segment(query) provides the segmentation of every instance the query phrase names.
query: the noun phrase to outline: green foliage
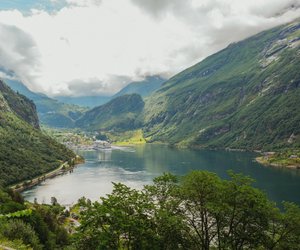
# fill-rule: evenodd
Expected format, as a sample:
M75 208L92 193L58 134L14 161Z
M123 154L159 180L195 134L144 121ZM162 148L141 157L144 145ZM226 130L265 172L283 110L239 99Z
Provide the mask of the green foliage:
M34 212L32 216L23 219L33 227L37 234L41 242L45 247L45 249L53 249L58 246L63 246L68 244L69 238L68 234L64 228L61 224L60 220L60 216L63 212L63 208L59 204L51 205L53 206L34 204Z
M267 165L282 166L287 166L291 167L298 168L300 167L300 152L299 150L289 149L285 149L277 152L272 155L267 155L257 158L258 161L262 163Z
M91 130L114 130L118 131L131 130L141 127L141 122L136 117L143 111L144 103L140 95L136 94L130 94L117 97L106 104L95 108L85 113L85 115L76 122L77 126Z
M30 124L35 128L39 128L39 123L38 118L36 112L36 108L33 102L25 97L25 96L18 94L11 90L4 82L0 80L0 92L8 106L18 117Z
M9 96L10 101L9 102L4 98L1 103L7 108L0 109L0 182L0 186L4 186L35 177L58 167L62 163L75 156L74 154L63 146L44 134L38 129L34 127L35 122L31 120L23 120L21 114L31 113L27 117L36 117L35 109L31 109L23 112L27 107L26 103L29 102L25 97L20 96L12 91L1 82L0 85L3 86L4 96ZM11 107L11 103L14 103L15 98L21 98L21 101L16 101L13 108ZM18 104L20 102L25 103L23 106ZM3 94L0 90L0 96Z
M42 94L31 92L22 82L15 80L6 80L7 83L12 89L28 98L33 101L37 108L38 115L40 120L42 124L52 127L65 128L74 128L74 121L80 117L84 111L88 109L79 106L68 104L63 103L56 100L48 97ZM13 101L14 103L16 98L15 97Z
M41 131L35 129L18 118L11 113L1 113L0 126L0 136L1 140L0 149L0 183L3 185L7 185L35 177L58 167L63 162L75 156L71 151L67 150L64 146L58 143L49 137L42 134Z
M299 42L287 38L299 33L299 20L293 23L266 31L240 42L231 45L190 68L178 74L163 84L161 88L149 97L146 101L143 114L144 124L143 129L146 137L151 141L158 141L185 146L221 148L265 149L278 149L284 147L296 148L300 146L300 115L298 105L300 94L300 77Z
M50 205L40 205L36 203L34 205L30 204L23 204L15 193L10 190L7 192L0 189L0 248L2 241L4 246L19 246L15 249L50 249L48 250L57 249L61 249L69 244L69 236L63 225L63 212L64 208L57 204L49 206Z
M88 109L74 105L62 103L56 100L46 97L42 99L35 100L40 121L44 125L55 128L75 128L75 122L78 118L82 116L84 112Z
M121 131L115 132L117 131L111 132L105 132L106 136L107 134L108 141L114 144L114 145L118 145L122 146L131 145L142 144L146 143L146 141L143 135L143 131L140 129L136 130L125 131L119 132Z
M5 238L2 237L4 236L0 236L0 247L2 247L1 250L4 249L9 249L26 250L32 250L32 247L31 247L27 245L27 246L20 240L9 240Z
M3 218L18 218L22 217L29 216L32 214L32 210L30 209L26 209L24 210L20 210L12 213L4 214L0 214L0 219Z
M16 195L12 192L4 192L4 191L0 189L0 220L1 218L20 217L24 212L24 215L29 214L30 214L30 210L27 210L23 203L23 199L19 199L18 195Z
M286 213L280 217L279 222L278 224L278 220L275 226L275 227L277 231L276 233L277 233L276 237L271 238L272 246L272 247L277 244L278 248L287 249L292 249L296 250L299 246L300 238L300 211L299 207L294 204L285 202L284 205ZM290 235L289 231L293 231L292 235L291 233Z
M214 174L206 172L196 172L191 173L185 177L183 184L183 196L185 201L186 215L193 214L193 218L188 223L195 233L191 234L193 240L200 248L209 249L213 242L216 241L219 248L224 249L242 249L246 248L255 249L264 246L264 232L268 231L268 221L271 217L270 210L275 209L262 192L251 187L249 179L239 175L232 175L231 181L222 181Z
M42 249L42 247L36 234L31 226L25 223L21 220L20 220L12 219L14 220L10 220L6 221L0 220L0 234L4 236L6 238L12 240L18 239L22 241L24 243L30 245L35 249Z
M107 198L102 197L100 202L86 203L86 199L81 199L80 204L82 211L80 215L81 224L73 238L75 249L82 249L228 249L298 249L300 242L300 208L294 204L286 203L284 213L280 211L275 205L267 199L265 194L251 186L253 180L239 174L229 173L231 178L227 180L222 180L213 173L202 171L192 171L179 181L174 175L166 174L155 179L153 185L146 186L140 191L132 189L122 184L114 184L114 190Z
M79 234L78 236L77 247L80 249L112 249L125 248L142 249L146 247L150 248L151 244L155 241L151 232L151 222L147 213L148 207L152 205L145 198L143 193L129 188L122 184L114 184L114 192L106 198L101 198L102 204L95 202L92 206L88 206L82 219L82 225L80 230L85 233L83 235Z
M96 138L97 140L108 141L108 138L106 134L100 133L96 135Z
M265 194L251 186L253 180L239 174L229 173L230 180L221 180L216 174L204 171L193 171L180 179L174 175L168 174L155 178L152 185L147 185L141 190L136 190L119 183L114 183L114 191L106 197L102 197L100 202L93 202L83 197L75 206L79 219L80 225L72 238L73 245L69 245L69 235L63 227L65 213L59 204L49 205L29 204L25 205L21 203L23 210L18 210L0 218L0 242L7 246L18 245L22 249L81 249L203 249L298 249L300 242L300 208L293 203L284 203L284 211L280 211L275 205L267 199ZM0 191L0 208L5 207L5 204L19 200L14 194Z

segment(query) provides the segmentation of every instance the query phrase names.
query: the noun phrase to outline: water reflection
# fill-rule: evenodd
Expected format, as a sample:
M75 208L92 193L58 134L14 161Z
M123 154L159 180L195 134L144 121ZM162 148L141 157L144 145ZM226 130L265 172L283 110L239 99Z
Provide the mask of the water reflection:
M145 184L150 184L153 178L165 172L171 172L177 175L183 175L193 169L213 171L223 178L228 178L227 171L231 169L236 172L245 174L250 176L256 180L255 186L265 190L270 198L277 202L284 200L293 201L300 204L300 198L299 194L300 186L300 171L265 167L253 161L256 155L252 153L242 152L211 151L205 150L198 151L185 149L181 150L161 145L143 145L132 148L114 148L110 150L98 151L83 151L78 152L85 157L86 162L75 169L72 174L68 174L51 179L32 189L24 192L24 197L32 202L36 196L39 202L50 202L51 196L55 196L61 204L69 204L76 201L80 197L85 196L95 200L104 195L111 192L112 188L112 182L121 182L135 188L140 188Z

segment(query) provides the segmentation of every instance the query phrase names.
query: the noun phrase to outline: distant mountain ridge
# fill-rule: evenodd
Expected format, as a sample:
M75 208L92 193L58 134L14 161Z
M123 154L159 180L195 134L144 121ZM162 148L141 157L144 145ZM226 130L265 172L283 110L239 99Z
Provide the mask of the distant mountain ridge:
M22 82L15 80L6 80L10 87L19 93L33 100L37 107L39 118L42 124L52 127L63 128L72 128L83 123L81 118L89 108L80 107L73 104L67 104L51 98L43 94L33 92L26 87ZM71 103L75 103L84 105L85 104L89 104L89 106L93 106L100 107L99 103L107 104L111 100L113 100L119 97L134 94L136 94L140 96L139 93L146 97L155 91L161 86L165 79L159 76L148 76L145 80L138 82L132 82L112 97L105 96L76 97L58 97L59 100ZM136 99L138 107L142 102L138 99ZM87 113L91 115L91 112ZM86 114L84 117L88 117ZM118 98L116 102L118 102Z
M158 75L154 75L156 76L147 76L144 80L140 81L133 82L129 84L122 89L111 98L113 98L127 94L138 94L143 97L146 97L150 95L154 92L161 87L161 85L168 79L163 78Z
M158 75L152 76L146 76L144 80L131 82L114 95L110 96L98 95L100 96L80 96L76 97L68 96L60 96L54 97L58 100L65 103L77 105L84 107L94 108L95 107L100 106L107 103L111 100L117 97L128 94L138 94L144 98L150 95L155 91L160 88L160 87L166 79Z
M75 120L79 118L87 109L74 105L66 104L58 101L47 96L43 94L33 92L26 87L22 82L15 80L11 80L7 79L6 82L14 91L16 91L30 99L33 100L37 108L38 115L40 120L42 124L52 127L73 128L75 124Z
M83 107L92 108L96 107L104 104L111 100L111 96L80 96L76 97L68 96L57 96L56 99L64 103L76 105Z

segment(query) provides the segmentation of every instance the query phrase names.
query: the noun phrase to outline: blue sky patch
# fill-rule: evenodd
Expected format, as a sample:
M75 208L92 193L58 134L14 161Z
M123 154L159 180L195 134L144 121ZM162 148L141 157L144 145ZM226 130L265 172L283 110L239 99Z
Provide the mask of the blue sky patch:
M25 14L31 13L30 12L30 10L33 9L44 10L48 12L52 12L57 11L66 6L67 4L65 0L58 0L54 1L46 0L0 0L0 10L11 10L16 9L20 11Z

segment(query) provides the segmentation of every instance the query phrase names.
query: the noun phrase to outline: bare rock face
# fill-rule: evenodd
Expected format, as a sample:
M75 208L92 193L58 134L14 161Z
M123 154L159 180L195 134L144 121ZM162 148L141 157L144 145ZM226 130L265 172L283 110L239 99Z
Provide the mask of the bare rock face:
M296 138L297 137L293 134L295 133L292 133L288 140L288 143L291 144L293 143Z
M5 99L1 93L0 91L0 111L7 111L5 112L10 111L9 107Z

